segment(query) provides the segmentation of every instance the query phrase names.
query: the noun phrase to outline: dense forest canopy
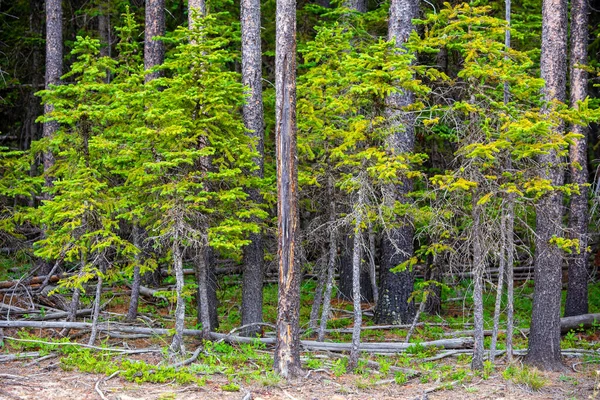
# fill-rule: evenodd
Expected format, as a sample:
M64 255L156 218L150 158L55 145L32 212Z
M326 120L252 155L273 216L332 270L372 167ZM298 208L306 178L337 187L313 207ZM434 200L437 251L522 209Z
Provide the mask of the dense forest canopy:
M321 341L325 340L334 297L352 302L353 325L348 368L356 368L361 348L362 302L374 305L367 321L383 325L410 325L407 343L421 317L441 313L441 292L465 277L469 282L474 328L473 369L484 369L484 326L493 325L491 361L494 357L500 324L507 327L505 347L512 358L513 300L514 284L531 275L534 285L527 363L544 368L561 369L561 311L568 317L589 313L588 287L596 280L598 245L598 178L600 102L600 1L524 0L453 2L406 0L329 2L189 0L28 1L0 2L0 276L42 277L31 293L67 297L68 321L75 321L82 299L93 283L92 319L99 323L103 287L125 285L131 289L126 320L136 321L140 293L146 290L176 305L171 354L185 354L184 330L194 324L208 340L227 316L219 312L218 301L225 279L242 274L240 313L233 322L243 336L261 336L264 321L277 323L275 370L286 378L300 374L299 344L301 323ZM263 285L275 273L278 279L278 316L264 313ZM301 314L301 283L311 281L310 316ZM484 295L495 297L493 316L484 315Z

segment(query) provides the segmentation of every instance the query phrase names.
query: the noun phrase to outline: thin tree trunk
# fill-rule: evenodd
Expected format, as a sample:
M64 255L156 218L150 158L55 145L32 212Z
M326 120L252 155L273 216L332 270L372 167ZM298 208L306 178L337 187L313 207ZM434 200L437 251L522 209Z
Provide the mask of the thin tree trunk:
M390 272L393 268L409 259L414 253L413 242L414 230L410 221L405 217L404 226L387 230L383 235L382 254L380 265L380 280L379 297L376 310L376 322L380 324L389 324L408 323L413 319L415 312L414 303L408 301L413 292L414 284L414 273L408 269L398 273ZM388 145L395 154L409 153L414 150L414 116L410 113L405 113L402 108L414 103L414 95L409 90L390 94L386 99L386 114L394 129L388 141ZM390 4L390 13L388 25L388 40L394 40L396 48L405 50L405 44L414 28L412 20L418 16L419 6L418 0L392 0ZM403 179L403 185L396 186L392 185L386 189L385 201L392 202L396 200L404 202L408 201L405 196L412 190L412 182L408 179Z
M405 343L409 343L413 333L418 323L420 316L424 311L426 307L427 301L428 296L429 298L429 294L427 294L423 299L420 304L418 308L412 323L405 339Z
M514 195L510 193L508 201L506 213L506 229L504 233L505 237L506 249L507 266L506 270L507 290L507 308L506 315L507 319L506 332L506 349L507 359L510 363L513 358L513 338L514 316L514 276L513 272L514 264L514 252L515 250L513 233L514 231Z
M474 195L472 216L473 220L472 236L473 238L473 271L474 287L473 291L474 311L474 342L473 355L471 367L474 371L483 369L484 341L483 301L483 284L484 262L484 256L481 241L481 208L477 204L478 196Z
M379 295L378 290L376 271L376 264L375 259L376 251L375 238L375 234L371 223L369 223L368 231L369 249L369 277L374 301L375 303L374 305L376 308Z
M333 176L328 176L328 193L330 200L331 198L329 213L330 230L329 245L329 255L327 265L327 276L323 299L323 304L317 341L323 342L331 307L331 298L334 280L337 251L337 230L332 226L336 218L336 207L334 199L334 191Z
M357 367L360 353L360 339L362 320L360 277L362 261L362 234L361 230L362 220L362 208L364 204L364 190L361 183L361 187L358 194L358 203L354 210L356 214L354 231L353 262L353 311L354 321L352 337L352 345L348 365L348 369L352 371Z
M504 285L503 281L506 268L506 235L503 233L506 232L506 215L502 215L501 220L501 235L502 235L500 247L500 254L497 286L495 304L493 319L493 327L490 348L490 354L489 359L493 365L495 359L497 339L498 337L499 322L501 310L501 304Z
M317 286L316 286L313 298L313 302L311 306L311 311L309 321L309 330L315 332L317 329L319 315L323 299L323 294L326 282L327 268L327 261L319 263L317 274Z
M204 338L208 340L210 333L212 330L212 323L209 308L210 310L209 292L208 263L211 261L207 259L207 249L201 248L195 262L196 272L196 282L198 287L197 298L197 322L201 324Z
M93 308L92 315L92 328L89 340L87 345L93 346L96 340L98 331L98 320L100 311L102 290L103 280L103 275L106 271L104 264L97 275L97 279L96 290Z
M131 288L130 302L126 319L128 321L135 321L137 317L141 283L142 282L141 269L142 250L141 229L137 223L134 223L133 228L133 244L138 251L135 257L135 263L133 280Z
M299 323L301 270L297 260L297 235L299 219L298 210L298 181L296 135L296 2L292 0L278 0L276 14L276 140L278 234L278 248L279 282L277 328L277 341L274 358L274 370L285 379L301 375L299 339Z
M243 115L244 123L249 132L250 137L254 139L258 155L254 161L258 168L254 173L259 178L263 178L264 152L264 133L262 87L262 58L260 29L261 25L261 17L260 0L240 0L241 12L242 70L242 83L246 86L248 96L243 106ZM249 238L251 242L244 250L244 264L242 290L242 326L262 322L264 266L264 254L262 233L252 233ZM258 189L251 189L249 193L251 199L258 204L263 201ZM242 333L248 335L257 335L261 330L257 324Z
M555 244L550 243L552 237L562 237L562 195L560 191L555 190L543 195L536 207L536 225L534 267L534 293L529 341L529 351L524 361L545 370L560 370L564 369L560 349L560 315L563 253ZM545 81L544 98L547 103L544 112L549 112L553 100L564 101L566 88L567 32L567 0L544 0L542 8L542 45L540 62L541 68L541 76ZM540 169L539 174L541 178L549 180L553 186L561 186L563 182L563 171L560 158L554 149L547 154L539 157ZM562 125L555 127L555 133L562 134L564 129Z
M174 238L172 247L173 259L173 266L176 278L176 294L177 298L176 302L175 319L175 332L170 347L170 351L175 354L185 355L185 348L183 340L183 333L185 326L185 301L182 296L184 285L183 262L183 252L178 234L177 232Z
M501 234L505 252L502 256L506 258L507 301L507 306L506 315L507 319L506 334L506 352L508 362L512 362L513 356L513 346L514 308L514 210L514 201L515 195L510 192L507 197L507 203L504 216L505 220L505 228ZM511 35L510 31L511 19L511 0L505 0L505 19L507 23L507 28L505 31L505 45L507 52L511 47ZM508 104L510 99L510 89L508 83L504 82L504 104ZM512 170L512 162L509 154L508 154L505 168L506 172Z
M570 161L571 181L579 186L579 194L573 193L571 197L569 220L569 230L572 238L579 241L579 252L570 256L568 260L568 284L564 315L571 316L586 314L588 310L588 191L587 135L588 131L587 126L573 125L570 130L583 136L578 139L574 139L570 149ZM571 0L570 57L570 103L572 108L577 109L579 101L583 101L587 96L587 74L586 70L577 66L587 65L588 29L588 5L587 0Z
M160 40L153 39L158 36L164 36L165 32L165 0L146 0L145 17L145 29L144 52L144 67L146 71L153 67L163 63L165 50L164 43ZM160 72L156 71L145 75L145 82L149 82L154 79L160 76Z

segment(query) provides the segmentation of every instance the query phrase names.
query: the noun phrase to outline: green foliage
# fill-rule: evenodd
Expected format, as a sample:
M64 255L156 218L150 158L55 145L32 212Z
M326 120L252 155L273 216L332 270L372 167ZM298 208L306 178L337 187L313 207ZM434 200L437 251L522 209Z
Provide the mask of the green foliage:
M538 370L535 368L526 366L518 367L514 365L510 365L504 370L503 375L504 379L509 380L517 384L524 385L533 390L539 390L549 383L548 379Z

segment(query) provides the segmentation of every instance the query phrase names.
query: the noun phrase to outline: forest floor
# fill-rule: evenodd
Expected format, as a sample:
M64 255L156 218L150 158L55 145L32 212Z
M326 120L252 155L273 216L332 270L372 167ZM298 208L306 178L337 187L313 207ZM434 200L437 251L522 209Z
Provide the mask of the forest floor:
M596 365L583 363L576 365L577 373L570 366L581 361L573 358L564 359L568 366L563 373L549 372L540 373L545 385L538 390L504 379L502 362L487 378L475 377L468 382L453 385L449 383L442 384L434 382L423 383L417 377L400 384L390 380L377 380L377 377L352 374L336 376L327 371L313 371L308 377L291 382L280 382L268 385L254 382L234 389L228 387L230 380L227 376L220 374L209 375L203 385L169 382L160 384L144 382L140 383L129 382L119 377L109 378L104 374L84 373L77 371L66 371L59 367L60 362L55 358L41 361L32 365L31 360L4 363L0 377L0 399L67 399L80 400L89 399L130 400L134 399L153 400L198 399L214 400L219 399L236 400L249 399L248 392L256 400L265 399L307 400L394 399L506 399L600 399L599 376Z
M494 366L487 362L483 371L470 371L471 350L467 348L456 350L424 346L427 341L472 335L472 305L470 301L470 282L463 281L442 292L444 308L439 315L424 315L411 340L411 347L402 353L362 355L357 370L347 372L345 355L323 352L302 352L302 364L307 377L286 383L273 372L273 348L257 342L249 344L201 341L192 337L186 337L186 349L192 351L202 346L198 359L186 367L174 368L168 353L169 338L165 336L135 338L131 335L117 336L117 332L101 333L94 348L85 347L90 331L71 331L71 337L62 337L55 329L4 329L4 343L0 342L0 399L88 399L117 400L224 399L247 400L271 399L294 400L405 399L600 399L600 324L563 334L561 345L563 351L581 354L577 359L565 354L565 369L561 372L541 372L523 365L518 356L510 366L503 357L498 357ZM529 282L517 287L515 301L517 327L513 340L515 349L526 350L533 285ZM241 299L239 284L225 282L220 293L220 332L227 333L240 325L239 306ZM172 303L158 299L142 299L137 325L167 328L173 327ZM328 324L327 341L348 343L352 338L348 331L352 326L352 303L335 299L333 315ZM364 303L365 319L361 337L364 342L403 342L407 334L407 328L373 329L372 306ZM122 324L128 301L126 286L113 286L102 296L107 305L101 316L106 323ZM264 321L273 324L277 311L277 285L265 285ZM315 283L306 282L302 288L301 324L306 330ZM489 289L484 297L486 329L491 329L494 299L494 292ZM590 284L590 312L600 313L600 283ZM6 304L25 307L16 296L3 299ZM195 310L191 307L185 326L194 327ZM82 307L89 307L93 297L82 295ZM498 349L504 349L504 331L499 336ZM305 330L302 339L313 339L315 334ZM261 333L267 338L274 333L267 329ZM486 336L485 347L490 348L490 337ZM131 355L136 349L147 353Z

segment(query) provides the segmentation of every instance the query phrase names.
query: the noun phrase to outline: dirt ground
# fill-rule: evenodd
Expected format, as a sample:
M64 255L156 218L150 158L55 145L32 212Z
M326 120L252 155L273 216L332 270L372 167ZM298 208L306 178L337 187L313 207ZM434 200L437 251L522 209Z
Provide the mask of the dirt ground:
M238 392L223 391L221 386L227 383L226 377L217 375L209 378L205 386L166 384L135 384L116 377L106 381L106 376L84 373L63 371L55 359L43 361L33 366L26 361L14 361L0 364L0 399L63 399L81 400L92 399L129 400L136 399L151 400L198 399L273 400L277 399L296 400L322 400L439 399L492 399L496 400L549 399L600 399L596 366L591 364L580 364L576 367L580 372L546 373L549 383L540 392L534 392L504 380L499 373L486 380L475 379L469 384L445 390L435 383L422 384L416 378L403 385L383 382L375 385L360 384L360 378L351 375L338 378L324 372L311 373L308 378L272 387L253 385L244 387ZM578 360L568 360L570 366Z

